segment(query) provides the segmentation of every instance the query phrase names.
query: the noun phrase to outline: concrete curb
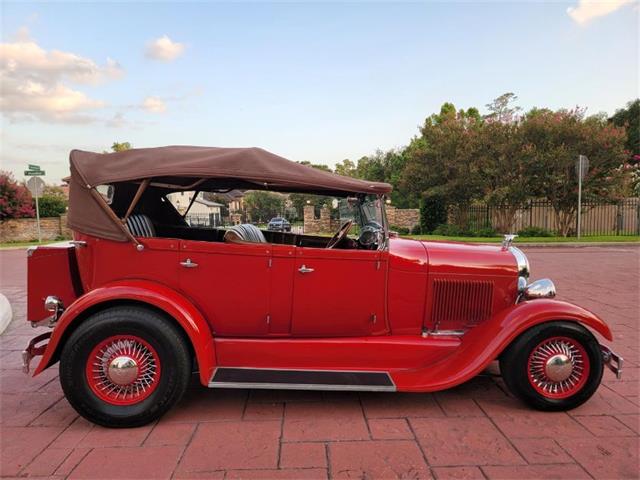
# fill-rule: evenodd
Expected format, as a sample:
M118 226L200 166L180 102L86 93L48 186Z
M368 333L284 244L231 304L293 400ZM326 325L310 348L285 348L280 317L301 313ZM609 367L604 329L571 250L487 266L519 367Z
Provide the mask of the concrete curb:
M12 319L12 310L11 305L6 296L0 293L0 336L6 328L10 323Z
M525 247L542 247L557 248L561 247L572 248L597 247L629 247L636 248L640 247L640 242L561 242L523 243L516 242L514 242L514 246Z

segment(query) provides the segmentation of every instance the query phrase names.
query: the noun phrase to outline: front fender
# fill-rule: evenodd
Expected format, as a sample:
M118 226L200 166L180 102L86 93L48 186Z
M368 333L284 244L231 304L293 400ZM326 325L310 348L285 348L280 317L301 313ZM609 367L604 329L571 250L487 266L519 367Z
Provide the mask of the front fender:
M201 382L206 386L210 380L215 366L215 355L213 337L209 325L197 308L183 296L174 290L165 286L154 282L142 280L123 280L108 284L91 291L79 298L66 309L57 322L42 358L34 372L34 377L40 373L49 366L61 345L61 341L69 327L88 309L103 303L118 301L133 301L153 306L163 311L177 321L189 338L193 347L198 363Z
M567 302L549 299L537 299L517 304L500 312L490 320L474 328L464 335L460 347L453 353L441 361L424 369L397 372L391 375L399 390L412 391L434 391L453 387L470 379L486 368L491 361L495 360L512 341L526 330L541 323L553 321L573 321L590 327L609 341L613 340L612 332L606 323L595 314L585 309Z

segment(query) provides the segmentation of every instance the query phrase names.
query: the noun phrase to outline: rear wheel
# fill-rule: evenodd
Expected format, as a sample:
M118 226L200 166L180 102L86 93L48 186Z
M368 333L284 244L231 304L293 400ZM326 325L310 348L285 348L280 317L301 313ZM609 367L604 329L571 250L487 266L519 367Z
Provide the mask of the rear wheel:
M123 306L104 310L86 319L73 333L64 346L60 361L60 379L63 390L69 402L82 416L95 423L110 427L132 427L146 424L158 418L182 397L188 385L191 369L191 358L188 346L183 334L170 320L160 313L143 307Z
M504 380L511 392L535 408L542 410L567 410L577 407L589 399L599 386L603 372L603 362L599 344L595 338L586 328L571 322L549 322L534 327L524 333L513 342L500 357L500 369Z

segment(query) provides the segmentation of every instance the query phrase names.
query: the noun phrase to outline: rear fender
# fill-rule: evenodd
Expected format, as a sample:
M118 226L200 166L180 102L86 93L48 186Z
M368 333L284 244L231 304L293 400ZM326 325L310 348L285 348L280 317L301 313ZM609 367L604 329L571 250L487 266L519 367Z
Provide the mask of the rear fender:
M532 327L546 322L557 321L567 321L579 323L591 328L608 340L613 341L612 332L606 323L592 312L570 303L548 299L538 299L520 303L502 311L488 321L472 329L463 336L460 348L442 361L423 369L395 372L392 376L399 390L412 391L434 391L453 387L470 379L486 368L491 361L495 360L510 343L521 334Z
M163 311L177 321L189 338L194 350L198 363L201 382L206 386L210 380L215 366L215 355L213 337L209 325L197 308L183 296L174 290L162 285L153 282L141 280L131 280L114 282L93 290L79 298L66 309L57 322L42 358L34 372L34 376L38 375L53 362L67 337L66 333L74 328L76 324L84 319L83 313L102 304L111 304L115 302L132 301L150 305Z

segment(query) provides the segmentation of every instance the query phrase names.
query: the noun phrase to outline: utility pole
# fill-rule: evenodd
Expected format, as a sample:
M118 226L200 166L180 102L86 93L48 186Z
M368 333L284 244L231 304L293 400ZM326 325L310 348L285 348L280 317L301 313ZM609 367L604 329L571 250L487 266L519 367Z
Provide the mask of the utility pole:
M577 221L577 238L580 239L581 235L581 214L582 192L582 183L583 179L587 172L589 164L588 158L583 155L579 155L579 158L576 167L578 179L578 198Z

